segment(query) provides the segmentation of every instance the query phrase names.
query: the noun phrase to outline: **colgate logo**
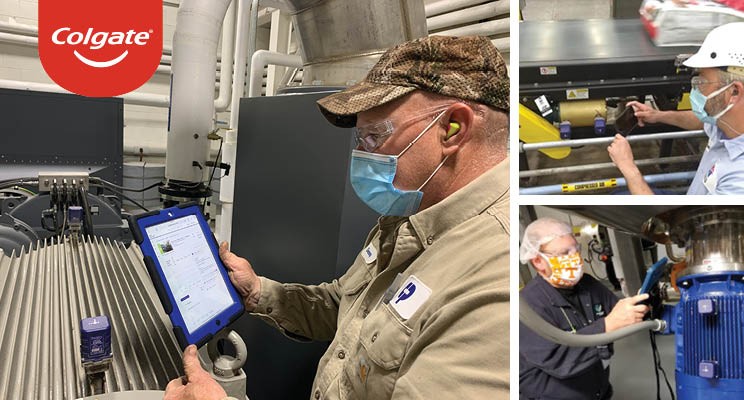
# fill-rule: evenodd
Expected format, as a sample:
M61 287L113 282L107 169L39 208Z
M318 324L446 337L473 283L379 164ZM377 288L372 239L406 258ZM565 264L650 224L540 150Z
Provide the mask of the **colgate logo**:
M52 35L52 42L57 45L77 45L82 44L89 47L92 50L100 49L106 45L135 45L144 46L150 38L151 29L147 32L136 32L132 29L127 32L95 32L93 28L89 28L85 33L72 31L71 27L63 27L56 30ZM80 54L77 50L73 50L73 54L82 62L94 68L106 68L117 64L126 58L128 54L128 50L124 50L120 55L113 59L106 61L94 61Z
M39 0L39 51L43 67L49 76L58 84L68 90L85 96L100 97L116 96L135 90L150 79L159 64L162 53L162 2L151 0L138 0L123 2L101 2L97 0L77 0L73 2L62 2L58 0Z

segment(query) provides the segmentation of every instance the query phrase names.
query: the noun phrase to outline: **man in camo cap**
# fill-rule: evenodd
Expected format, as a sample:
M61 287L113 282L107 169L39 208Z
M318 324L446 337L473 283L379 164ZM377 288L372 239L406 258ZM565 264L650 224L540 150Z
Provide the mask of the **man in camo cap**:
M248 310L294 340L333 341L319 363L310 399L507 399L509 391L509 283L509 164L507 154L509 97L509 80L504 60L487 37L434 37L417 39L389 49L360 83L318 101L322 113L334 126L353 127L358 146L351 156L350 179L355 192L367 205L382 215L350 269L337 280L312 286L280 283L256 275L248 261L230 252L224 243L219 252ZM166 399L224 399L224 394L195 367L196 381L193 385L187 368L188 384L176 379L169 388ZM184 364L193 365L196 352L187 348Z

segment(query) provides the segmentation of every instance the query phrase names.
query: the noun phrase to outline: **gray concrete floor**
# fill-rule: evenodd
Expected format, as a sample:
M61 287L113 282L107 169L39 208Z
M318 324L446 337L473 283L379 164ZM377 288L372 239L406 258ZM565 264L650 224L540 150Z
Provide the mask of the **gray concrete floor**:
M524 20L555 20L578 19L611 18L612 0L526 0L525 6L522 12Z
M616 342L614 346L614 355L611 362L611 375L610 379L614 389L613 400L656 399L656 389L655 376L649 336L648 332L641 332ZM667 336L657 335L656 339L658 349L662 359L661 363L673 388L675 387L674 373L675 361L674 335ZM671 399L662 376L660 373L661 399Z

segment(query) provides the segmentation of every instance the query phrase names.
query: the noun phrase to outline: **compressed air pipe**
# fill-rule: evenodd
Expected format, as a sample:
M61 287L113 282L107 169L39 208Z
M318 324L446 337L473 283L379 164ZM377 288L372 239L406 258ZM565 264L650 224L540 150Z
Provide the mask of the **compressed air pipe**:
M519 178L526 178L540 176L555 175L567 173L591 171L610 168L616 168L615 164L611 162L599 163L562 167L548 168L535 170L519 171ZM688 162L695 162L700 160L701 155L688 155L686 156L681 156L665 157L650 159L635 160L634 163L638 166L665 164L676 164Z
M578 146L609 145L614 139L613 136L605 137L582 139L567 140L526 144L520 142L520 152L550 148L565 147L569 146L573 147ZM684 138L705 137L704 131L700 130L692 130L690 131L667 132L661 133L626 136L626 139L630 142L637 142L654 140L673 139Z
M644 180L649 184L669 182L686 180L690 180L694 178L696 171L689 171L685 172L680 172L660 174L648 175L644 176ZM550 185L525 188L519 188L519 195L538 195L559 194L563 192L564 184L558 184L554 185ZM627 187L627 181L623 178L615 178L615 185L607 188ZM599 181L585 181L567 184L565 185L574 186L590 186Z
M658 332L665 330L666 326L665 321L656 319L642 322L632 325L607 333L586 335L573 333L564 331L548 323L529 306L526 301L520 298L519 303L519 316L520 322L542 337L548 340L558 344L574 347L590 347L604 345L608 344L641 331L650 330Z

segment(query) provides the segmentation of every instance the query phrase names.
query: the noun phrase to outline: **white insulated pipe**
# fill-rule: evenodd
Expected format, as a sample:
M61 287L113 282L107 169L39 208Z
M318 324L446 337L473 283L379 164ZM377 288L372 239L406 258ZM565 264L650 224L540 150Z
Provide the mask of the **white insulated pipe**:
M251 59L248 97L255 97L261 96L264 68L268 65L278 65L298 68L302 67L303 61L301 57L296 55L291 55L263 50L255 51ZM234 197L235 172L222 178L220 182L220 201L222 205L221 213L218 219L216 235L219 241L230 241L232 228L232 217ZM237 143L237 127L231 123L234 128L227 131L226 139L223 145L223 161L231 165L231 171L235 171ZM231 117L235 116L235 124L237 124L237 112L233 109Z
M239 104L244 91L246 68L249 55L249 42L252 36L255 42L255 36L249 32L257 27L251 24L251 17L255 8L257 21L258 0L237 0L237 20L235 44L235 61L234 76L232 88L232 98L230 108L230 122L223 144L222 161L231 166L231 173L220 179L220 196L221 210L216 220L215 235L218 241L231 241L231 236L234 195L234 186L236 170L237 128L239 117Z
M12 44L16 44L28 46L38 46L38 40L36 37L28 36L20 34L8 33L0 32L0 42Z
M236 25L235 20L237 4L237 0L232 0L228 9L223 23L222 36L222 45L220 61L220 80L218 96L215 102L215 108L217 112L222 112L226 110L230 104L231 94L231 89L233 66L233 59L235 40L235 35Z
M470 23L476 21L490 18L501 15L508 15L509 11L509 1L496 1L460 10L427 18L427 27L430 32L436 30L443 29L448 27Z
M461 27L435 33L438 35L449 36L465 36L472 35L489 36L509 32L509 18L504 18Z
M437 0L425 5L425 14L427 18L430 17L460 9L474 6L488 2L485 0ZM507 8L509 1L507 0L499 0L497 1L491 1L498 3L507 3Z
M261 96L261 92L263 84L264 70L267 65L276 65L297 68L302 67L303 61L301 57L297 55L292 55L264 50L258 50L253 55L251 61L251 65L249 85L249 92L248 97L256 97Z
M28 82L0 79L0 88L33 91L71 94L72 93L55 84L32 82ZM148 94L144 93L131 92L120 96L115 97L123 99L126 104L151 106L160 107L168 107L169 103L169 98L165 95Z
M179 7L174 37L171 85L171 99L169 123L169 129L167 137L166 179L190 182L202 182L205 170L204 166L208 158L209 146L208 134L212 130L215 107L214 100L214 79L217 61L217 46L222 25L230 0L182 0ZM203 167L193 166L194 162L198 163Z

